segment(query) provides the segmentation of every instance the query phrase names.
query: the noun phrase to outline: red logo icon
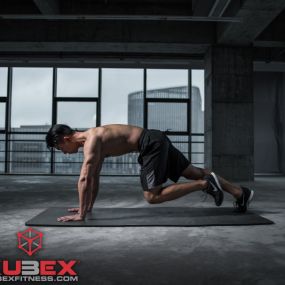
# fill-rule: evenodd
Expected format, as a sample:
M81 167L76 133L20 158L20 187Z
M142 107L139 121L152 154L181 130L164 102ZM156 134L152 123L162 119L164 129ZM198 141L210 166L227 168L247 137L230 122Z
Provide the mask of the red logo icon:
M17 234L18 240L18 248L21 249L25 252L30 256L31 256L37 251L42 248L42 241L43 233L37 231L31 228L28 228L28 229L22 232L18 232Z

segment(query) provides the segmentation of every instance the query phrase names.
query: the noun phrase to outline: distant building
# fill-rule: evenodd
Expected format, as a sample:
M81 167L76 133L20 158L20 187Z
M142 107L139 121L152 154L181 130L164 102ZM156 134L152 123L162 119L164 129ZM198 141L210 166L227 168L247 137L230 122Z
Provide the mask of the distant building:
M148 128L158 129L164 131L168 130L173 131L187 131L187 104L179 103L179 99L185 99L189 98L188 90L188 86L181 86L179 87L162 88L160 89L148 90L146 96L148 98L161 99L177 99L177 103L148 103ZM204 134L204 113L202 109L202 103L200 91L198 87L192 86L191 99L192 105L191 112L192 120L190 128L192 134ZM129 94L128 101L128 123L134 125L143 126L143 90ZM192 163L196 164L203 167L204 161L204 136L192 135L191 154ZM178 149L183 152L186 157L189 157L189 153L188 149L189 143L189 137L181 136L170 136L171 140Z
M18 128L13 128L12 131L15 132L21 132L18 134L10 134L10 150L9 169L11 173L50 173L50 162L51 156L50 151L46 148L45 137L43 134L34 134L40 132L47 132L50 126L46 125L39 125L35 126L31 125L32 126L22 126Z
M155 128L164 131L168 129L175 131L175 130L182 131L187 130L187 108L180 104L170 103L149 103L148 108L148 128ZM191 133L204 133L204 113L202 110L202 103L199 87L192 86L191 98L193 107L191 108L192 116L192 120ZM128 100L128 123L134 125L143 126L143 91L129 93ZM146 94L147 98L162 99L178 99L185 99L189 98L187 86L181 86L179 87L162 88L160 89L148 90Z

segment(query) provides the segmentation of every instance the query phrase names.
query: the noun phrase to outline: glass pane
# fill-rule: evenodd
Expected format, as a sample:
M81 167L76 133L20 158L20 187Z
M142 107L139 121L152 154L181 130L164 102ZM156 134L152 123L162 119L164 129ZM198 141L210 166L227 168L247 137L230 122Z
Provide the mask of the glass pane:
M101 175L138 175L140 168L139 164L137 163L138 155L137 153L131 153L116 157L109 157L105 159L101 171ZM70 155L66 154L66 155L59 151L55 151L55 173L60 174L75 174L79 175L81 168L83 160L83 152L81 148L78 153Z
M7 95L7 84L8 72L8 68L0 68L0 97L6 97Z
M0 130L6 129L5 128L5 120L6 108L6 104L4 103L0 103Z
M9 142L10 142L10 151L9 156L10 166L10 173L50 173L50 161L51 155L50 151L46 148L45 135L41 134L11 134ZM27 130L25 131L33 131L32 127ZM47 131L48 127L44 130Z
M192 70L192 107L191 111L192 115L192 121L191 132L194 133L204 133L204 70Z
M158 129L164 131L168 130L171 131L187 131L187 103L156 103L152 102L148 104L148 129Z
M140 166L137 161L138 157L138 153L130 153L125 155L114 157L109 157L104 160L104 163L102 169L101 174L108 175L139 175L140 171Z
M102 100L101 125L117 123L137 125L138 126L143 126L143 69L102 69Z
M94 127L96 127L96 102L58 102L57 115L57 123L60 124L64 124L68 125L72 128L84 129Z
M179 99L184 98L188 98L188 70L175 70L147 69L147 98L175 98Z
M189 136L179 136L167 135L168 137L171 141L174 146L183 153L186 158L189 159Z
M13 129L25 125L33 126L46 125L51 125L52 103L52 68L13 68L12 104L12 115L11 120Z
M0 134L0 173L3 173L5 170L5 136L4 134Z
M55 150L55 173L60 174L75 174L79 175L80 173L81 167L83 160L83 152L81 147L78 152L74 154L70 155L68 154L64 154L60 151Z
M192 163L200 167L204 167L204 135L199 135L201 136L196 135L192 135L191 152Z
M101 121L102 125L118 123L123 124L129 124L143 127L143 69L111 69L107 68L102 70L102 104ZM105 158L101 173L107 175L139 175L139 166L137 162L138 153L132 153L121 156Z
M67 68L58 68L57 71L57 96L60 97L98 97L98 69L87 69L71 68L73 69Z
M128 99L128 124L136 126L144 127L143 126L144 115L143 110L144 106L143 97L143 91L139 91L131 93L130 92Z

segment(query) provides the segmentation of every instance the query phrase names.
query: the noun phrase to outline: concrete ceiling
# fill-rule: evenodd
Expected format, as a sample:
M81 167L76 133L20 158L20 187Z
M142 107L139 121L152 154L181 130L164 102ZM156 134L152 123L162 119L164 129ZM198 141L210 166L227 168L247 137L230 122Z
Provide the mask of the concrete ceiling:
M264 1L260 0L149 0L53 0L1 0L0 5L0 64L7 63L15 64L18 60L24 63L40 61L53 62L60 60L74 61L78 60L82 62L91 61L95 62L104 59L111 61L116 60L124 61L131 60L137 62L141 60L148 61L161 61L165 60L184 63L193 60L201 60L210 45L253 46L255 50L256 61L285 61L285 0Z

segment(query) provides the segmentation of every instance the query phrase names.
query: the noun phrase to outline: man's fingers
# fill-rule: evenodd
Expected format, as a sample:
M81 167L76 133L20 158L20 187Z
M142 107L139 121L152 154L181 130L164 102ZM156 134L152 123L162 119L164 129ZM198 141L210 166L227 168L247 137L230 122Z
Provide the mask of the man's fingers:
M56 220L59 221L63 222L68 221L73 219L68 216L62 216L64 217L60 217Z
M79 208L69 208L68 211L71 212L78 212L79 210Z
M76 215L66 216L59 217L58 216L57 221L61 222L74 221L79 221L83 220L78 214L74 214Z

